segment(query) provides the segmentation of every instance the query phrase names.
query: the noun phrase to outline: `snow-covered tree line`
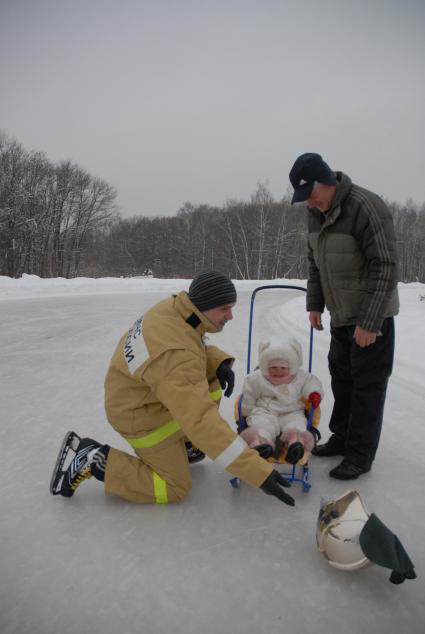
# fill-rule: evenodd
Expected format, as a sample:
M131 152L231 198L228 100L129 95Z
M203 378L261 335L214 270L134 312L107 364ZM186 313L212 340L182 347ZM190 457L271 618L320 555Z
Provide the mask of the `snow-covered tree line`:
M79 272L92 236L103 229L113 217L116 194L114 188L69 161L53 164L42 153L26 151L18 141L8 139L5 134L0 134L0 274L18 277L25 273L37 274L42 277L72 277Z
M119 221L110 227L103 240L102 274L138 275L146 268L151 268L156 277L189 277L206 268L216 268L237 279L272 279L278 277L306 277L306 258L305 223L303 215L293 209L287 200L275 202L264 185L260 185L249 202L230 201L222 208L203 205L195 207L188 203L173 217L138 217Z
M129 219L122 219L115 209L116 192L113 187L89 174L68 160L53 166L42 153L27 153L20 144L0 135L0 274L16 277L28 272L42 277L105 276L142 275L146 269L151 269L156 277L189 277L206 268L216 268L237 279L307 278L306 215L299 207L291 207L288 197L276 202L265 185L259 184L249 202L230 201L222 207L184 205L176 215L164 217L139 216ZM404 205L389 203L394 218L400 258L400 279L405 282L416 281L425 282L425 205L419 206L410 201Z
M249 202L230 201L223 207L213 207L202 205L195 207L188 203L173 217L135 217L131 219L119 219L97 238L97 243L92 250L96 257L86 275L141 275L146 268L150 268L157 277L190 277L203 269L215 267L236 279L263 279L286 278L303 279L307 278L306 213L298 207L291 207L288 197L276 203L264 185L260 185ZM404 205L396 203L388 203L394 219L400 261L399 276L402 282L425 281L425 205L419 206L410 201Z
M412 201L408 201L405 205L394 203L388 203L393 216L397 240L399 259L399 280L405 282L425 282L425 203L418 205Z

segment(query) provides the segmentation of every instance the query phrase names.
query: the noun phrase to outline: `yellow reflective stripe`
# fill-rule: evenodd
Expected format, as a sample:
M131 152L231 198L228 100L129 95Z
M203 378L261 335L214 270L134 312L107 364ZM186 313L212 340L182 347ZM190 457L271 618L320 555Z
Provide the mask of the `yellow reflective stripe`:
M126 439L132 447L136 449L153 447L181 429L181 426L179 422L173 419L167 423L145 436L136 438L131 438L127 437ZM209 392L210 398L214 401L220 400L222 395L222 389Z
M220 389L217 390L209 392L210 396L210 397L213 401L220 400L222 395L222 390Z
M152 471L153 477L154 493L157 504L164 504L168 503L167 488L166 481L161 478L155 471Z
M174 419L143 437L135 438L125 438L133 448L149 448L161 442L182 428L179 422Z

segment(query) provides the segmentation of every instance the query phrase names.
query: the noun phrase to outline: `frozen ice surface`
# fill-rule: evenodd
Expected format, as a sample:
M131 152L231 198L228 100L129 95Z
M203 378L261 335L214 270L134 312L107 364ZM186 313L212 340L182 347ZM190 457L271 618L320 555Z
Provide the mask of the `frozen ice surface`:
M262 634L342 634L401 634L421 634L425 631L424 542L424 388L425 351L423 285L400 285L402 308L397 321L397 347L394 373L390 381L382 439L373 470L352 484L329 479L328 472L338 458L310 460L312 488L306 495L296 483L291 488L297 507L291 508L245 484L235 491L229 484L229 476L208 460L193 466L193 491L183 504L165 506L135 505L103 495L102 485L93 479L83 484L72 500L50 496L47 486L62 438L69 428L127 451L127 444L107 424L103 410L103 381L108 363L120 335L153 303L188 285L187 280L41 280L27 276L20 281L1 278L0 383L1 396L0 461L2 473L0 493L0 633L5 634L79 634L83 632L109 634ZM315 546L315 525L321 499L340 494L356 487L367 505L399 537L417 568L418 579L395 586L388 581L390 571L375 565L349 574L332 569ZM302 339L306 353L308 344L307 318L301 293L273 291L257 295L254 317L254 361L257 339L284 327ZM212 335L210 340L236 356L237 392L245 375L250 290L260 283L238 283L239 297L234 319L220 335ZM313 371L321 377L326 389L321 429L325 439L332 400L326 360L329 337L327 329L315 337ZM231 421L233 400L224 399L220 410Z

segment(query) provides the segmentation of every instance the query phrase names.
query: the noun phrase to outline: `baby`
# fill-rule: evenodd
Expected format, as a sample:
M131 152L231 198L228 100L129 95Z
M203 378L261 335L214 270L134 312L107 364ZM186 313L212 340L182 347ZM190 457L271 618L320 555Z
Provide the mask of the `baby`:
M243 389L242 412L246 418L248 427L240 433L249 446L258 450L263 457L268 458L283 444L287 451L285 460L294 465L304 456L304 450L310 451L316 442L313 433L306 429L305 405L303 399L309 401L314 407L318 407L323 396L323 386L317 377L301 369L302 361L302 350L299 342L292 338L281 338L259 342L259 368L245 378Z

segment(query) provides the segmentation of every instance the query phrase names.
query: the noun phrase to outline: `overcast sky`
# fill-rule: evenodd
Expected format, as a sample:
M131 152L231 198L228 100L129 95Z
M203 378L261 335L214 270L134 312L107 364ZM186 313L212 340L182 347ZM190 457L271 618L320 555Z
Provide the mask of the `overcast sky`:
M229 199L248 200L260 181L267 184L276 200L288 189L288 173L296 156L307 151L319 151L333 168L347 172L355 182L393 200L403 202L410 197L421 203L425 201L425 0L174 0L0 0L0 128L27 148L44 152L52 162L69 159L116 187L122 215L172 215L184 203L222 205Z

